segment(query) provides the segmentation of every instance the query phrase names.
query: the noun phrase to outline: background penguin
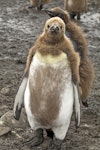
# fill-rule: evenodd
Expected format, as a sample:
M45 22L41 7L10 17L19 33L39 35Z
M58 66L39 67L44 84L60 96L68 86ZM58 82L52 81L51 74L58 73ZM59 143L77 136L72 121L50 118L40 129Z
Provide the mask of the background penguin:
M93 66L90 60L89 61L88 53L87 40L84 34L79 26L71 20L67 11L65 11L58 7L55 7L50 10L46 10L46 11L50 17L54 17L57 16L61 18L65 22L66 26L66 36L70 38L73 44L75 51L79 53L80 55L80 65L79 69L80 79L80 84L82 91L81 99L83 104L83 105L87 107L88 106L87 101L87 99L90 93L93 82L94 75L94 71Z
M77 53L75 53L74 49L70 41L65 35L65 25L63 21L63 20L58 17L55 17L48 20L47 21L44 28L43 32L37 40L31 50L31 51L28 56L27 65L29 65L30 64L28 76L28 80L25 92L24 99L24 103L29 123L32 129L36 130L35 131L31 146L36 146L42 143L44 139L43 136L43 129L50 129L54 132L54 137L49 147L49 150L51 150L54 148L57 150L61 150L61 145L67 133L71 118L73 110L74 97L75 99L76 108L78 111L77 114L80 118L80 109L78 91L76 84L79 82L79 65L80 61L79 56ZM79 117L78 120L78 126L80 122L80 121ZM77 108L78 105L78 109Z
M87 11L87 0L64 0L64 9L68 11L69 12L72 19L74 19L75 16L77 16L78 21L80 18L80 14Z
M44 4L46 4L50 2L50 0L30 0L31 6L33 7L37 7L38 10L41 10L42 9Z

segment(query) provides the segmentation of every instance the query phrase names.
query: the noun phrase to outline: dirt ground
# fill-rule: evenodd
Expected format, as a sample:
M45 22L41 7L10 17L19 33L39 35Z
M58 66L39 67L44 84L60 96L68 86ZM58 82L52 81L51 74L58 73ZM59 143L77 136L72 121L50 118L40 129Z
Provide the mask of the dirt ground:
M25 68L26 59L28 52L29 48L31 47L38 36L42 31L45 21L49 18L44 11L39 12L34 9L32 10L27 8L30 4L28 0L0 0L0 117L8 111L13 109L14 99ZM72 118L71 124L62 149L73 150L100 150L100 1L93 2L93 0L91 0L87 14L82 15L82 19L79 23L82 28L87 35L89 43L89 56L94 64L95 72L95 76L93 88L90 95L89 100L89 107L87 108L82 107L81 112L81 123L80 127L76 132L74 124L74 118ZM0 150L30 150L29 146L22 146L21 143L24 139L30 138L32 136L32 132L29 126L26 126L26 128L19 128L13 129L13 131L1 137L0 138ZM51 8L57 6L63 7L63 0L59 0L53 1L52 2L44 6L44 8ZM37 149L41 150L44 148L41 146ZM48 142L48 139L45 140Z

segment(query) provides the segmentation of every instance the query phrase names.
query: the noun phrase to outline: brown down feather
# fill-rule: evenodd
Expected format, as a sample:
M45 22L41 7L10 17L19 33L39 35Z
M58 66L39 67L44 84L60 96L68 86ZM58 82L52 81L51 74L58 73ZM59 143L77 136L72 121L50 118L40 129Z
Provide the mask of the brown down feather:
M54 7L56 8L53 8L49 11L52 11L54 16L58 16L65 22L66 28L66 32L70 32L71 34L72 39L75 41L76 41L78 47L78 51L80 55L80 65L79 69L80 79L80 84L82 91L81 100L83 101L87 100L88 97L90 93L91 89L93 85L94 74L94 70L93 65L88 56L88 44L87 40L88 41L85 35L80 26L78 26L75 22L71 20L67 11L65 11L58 7Z
M38 51L43 55L45 55L49 53L56 56L57 54L58 56L61 52L61 51L67 54L71 67L72 71L72 76L74 81L79 81L79 61L80 63L79 55L75 52L72 44L70 40L63 34L61 37L59 36L54 39L54 34L52 39L48 37L46 32L44 31L39 37L32 48L30 49L29 54L27 58L27 60L25 72L25 76L28 76L28 73L31 62L34 55L36 51ZM57 17L59 21L59 19L57 16L56 19ZM52 24L52 21L51 22Z
M49 0L40 0L42 1L38 0L30 0L30 2L33 7L38 7L36 6L40 5L40 3L43 5L49 3L51 1Z

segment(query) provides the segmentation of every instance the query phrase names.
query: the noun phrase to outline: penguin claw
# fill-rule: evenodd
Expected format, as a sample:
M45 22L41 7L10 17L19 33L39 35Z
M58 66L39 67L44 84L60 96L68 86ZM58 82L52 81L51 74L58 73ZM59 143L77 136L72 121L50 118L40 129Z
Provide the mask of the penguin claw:
M23 142L23 145L29 145L30 147L34 147L40 145L42 143L43 143L44 140L43 135L43 130L42 129L38 129L34 132L34 136L30 139L27 141Z

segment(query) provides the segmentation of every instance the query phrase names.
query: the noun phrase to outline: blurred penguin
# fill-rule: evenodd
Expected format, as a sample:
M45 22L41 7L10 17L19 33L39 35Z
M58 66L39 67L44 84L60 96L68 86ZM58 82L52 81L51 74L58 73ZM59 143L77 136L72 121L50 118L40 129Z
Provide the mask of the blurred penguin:
M83 12L87 12L87 0L64 0L64 9L68 11L69 12L72 19L74 19L75 16L77 16L77 20L80 20L80 16Z
M30 0L31 6L32 7L37 7L38 10L41 10L42 9L44 4L46 4L50 2L50 0Z
M53 17L57 16L61 18L65 23L66 27L66 36L69 37L73 44L74 48L75 51L79 53L80 57L80 65L79 69L80 79L80 85L82 92L81 96L81 100L84 106L88 107L88 102L87 104L88 97L90 93L93 83L94 75L94 69L92 63L89 58L88 55L88 47L87 40L85 36L85 35L80 27L70 19L70 17L67 11L65 11L58 7L55 7L50 10L46 10L47 14L51 17Z

